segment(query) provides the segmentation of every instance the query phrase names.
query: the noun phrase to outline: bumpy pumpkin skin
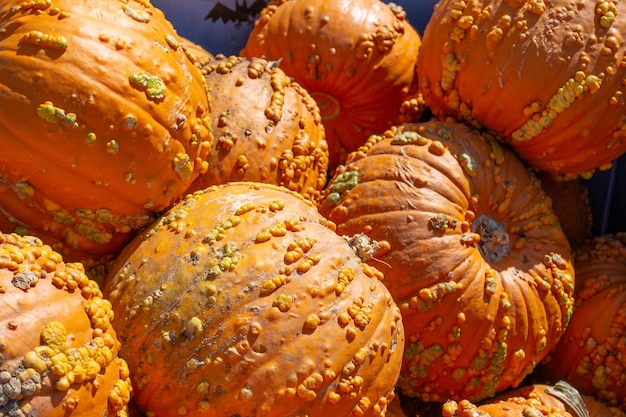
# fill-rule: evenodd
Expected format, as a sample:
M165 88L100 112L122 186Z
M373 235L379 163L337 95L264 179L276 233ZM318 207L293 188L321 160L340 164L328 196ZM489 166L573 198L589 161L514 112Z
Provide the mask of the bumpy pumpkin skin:
M313 204L300 195L270 184L232 182L225 185L213 186L189 195L124 249L106 280L104 293L110 298L116 315L114 325L123 343L121 356L127 359L135 383L134 398L147 415L155 417L181 415L268 417L323 416L383 416L389 401L395 396L394 387L400 369L404 340L400 311L380 279L380 271L361 262L348 242L334 232L334 225L319 214Z
M609 406L591 396L585 395L581 395L571 384L567 383L565 391L560 388L562 381L557 381L556 384L536 383L527 384L504 392L499 395L480 404L478 408L482 410L494 410L506 404L515 403L530 406L543 410L543 415L551 415L548 410L559 410L555 412L562 414L564 410L576 417L584 417L584 409L586 409L589 417L625 417L626 413L619 408Z
M402 312L407 340L398 388L405 394L425 401L480 400L519 383L548 352L564 331L572 311L574 278L570 247L550 206L550 200L519 160L492 138L453 120L433 121L395 126L380 135L375 135L359 150L351 154L331 179L319 207L320 212L337 225L337 232L342 235L364 234L377 244L370 248L373 256L368 262L383 271L385 282Z
M103 255L118 251L135 231L154 220L154 214L170 206L206 167L203 158L209 149L211 139L208 101L204 79L188 53L184 42L160 11L145 1L99 1L73 0L7 1L0 2L0 109L0 204L11 216L3 231L25 228L52 237L45 240L64 256L76 250L88 255Z
M203 67L212 106L211 118L214 141L213 146L206 159L209 168L195 180L188 191L193 191L231 181L249 181L275 184L300 193L311 201L317 200L326 182L329 154L318 106L311 96L297 83L289 78L276 64L260 58L250 58L219 55Z
M624 319L626 311L626 232L613 235L594 236L575 251L575 264L577 276L575 299L575 308L570 325L560 341L539 368L541 374L548 378L566 379L583 394L591 395L608 404L626 409L626 376L624 372L626 365Z
M364 143L370 135L384 130L396 121L403 101L417 91L416 64L421 38L406 19L406 14L400 6L386 4L378 0L272 0L261 12L241 54L246 57L264 57L270 60L280 60L280 67L306 89L317 102L320 108L329 146L331 170L345 158L346 154Z
M126 362L118 356L120 345L111 323L113 312L110 302L104 298L96 283L88 279L80 263L65 263L60 255L35 237L22 237L16 234L0 234L0 372L0 416L86 417L105 416L127 417L127 407L132 389Z
M581 176L589 177L596 168L607 169L612 161L626 151L625 52L626 14L617 0L549 1L521 0L471 1L444 0L438 3L423 35L423 44L418 57L418 78L427 106L439 117L452 116L474 125L484 126L510 144L521 158L537 169L568 178Z

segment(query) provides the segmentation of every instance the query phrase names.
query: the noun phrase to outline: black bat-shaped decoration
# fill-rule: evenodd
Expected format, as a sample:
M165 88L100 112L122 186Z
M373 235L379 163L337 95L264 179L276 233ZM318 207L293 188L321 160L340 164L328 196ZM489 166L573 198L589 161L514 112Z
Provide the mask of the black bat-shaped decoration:
M255 0L249 7L247 4L247 0L243 0L242 5L236 0L234 10L218 1L205 18L205 20L211 19L214 22L221 19L225 23L232 21L236 23L249 22L253 21L253 20L267 4L267 0Z

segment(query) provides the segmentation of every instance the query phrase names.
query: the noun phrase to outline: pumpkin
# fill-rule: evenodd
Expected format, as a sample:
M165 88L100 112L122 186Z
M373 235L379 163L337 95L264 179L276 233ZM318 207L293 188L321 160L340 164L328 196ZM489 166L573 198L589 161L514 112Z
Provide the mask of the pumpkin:
M456 401L450 400L442 405L442 416L447 417L498 417L502 416L511 417L545 416L558 417L589 417L589 413L583 400L578 392L567 383L563 382L557 386L538 384L527 385L504 393L493 399L483 403L475 404L467 400Z
M626 30L626 14L618 12L618 2L614 0L551 1L507 0L460 2L456 0L442 0L437 4L423 35L423 44L418 57L418 80L427 106L440 118L451 116L470 124L484 127L512 146L516 153L532 167L565 178L588 177L597 169L608 169L613 160L626 152L625 91L626 68L624 64L626 44L622 39Z
M3 232L33 232L69 260L109 255L118 252L137 230L151 223L159 212L169 207L206 167L203 161L212 140L208 116L210 109L204 80L181 39L161 12L145 1L81 0L0 1L0 135L0 204L5 215L1 225Z
M575 298L575 309L569 326L562 338L550 354L542 363L539 369L542 375L547 379L557 378L567 380L583 394L592 396L612 406L626 407L626 375L623 370L626 365L625 348L624 314L626 310L626 232L594 236L575 250L576 285Z
M120 355L127 360L134 382L134 400L151 417L181 415L269 417L322 416L384 416L387 404L393 399L404 347L403 318L376 269L362 262L349 242L335 233L333 224L319 214L314 204L297 193L270 183L234 182L205 188L189 195L128 244L119 256L105 281L104 292L112 302L115 315L114 325L122 342Z
M188 192L231 181L248 181L269 183L285 187L297 192L314 202L327 181L328 151L324 129L317 104L301 86L287 76L276 64L260 58L249 58L219 55L202 67L207 83L210 101L212 105L211 118L213 145L206 159L209 169L192 183Z
M377 266L384 274L384 282L402 311L406 337L403 365L397 386L403 394L426 401L443 402L449 399L477 401L519 384L547 354L566 328L573 307L574 271L570 246L551 207L551 203L538 182L516 156L491 136L454 120L450 119L394 126L379 135L374 135L358 150L353 152L330 180L319 206L320 212L337 225L337 234L359 238L363 252L369 255L368 264Z
M553 384L541 383L528 383L516 388L506 391L494 398L488 400L479 405L479 409L489 409L494 410L506 403L514 402L521 405L551 407L556 407L569 412L574 416L581 417L625 417L626 413L619 408L615 407L610 407L590 396L582 395L570 384L566 381L557 381Z
M559 180L552 176L543 172L536 172L537 178L541 181L541 185L546 194L551 198L553 210L558 219L565 234L572 247L575 248L581 244L587 239L592 237L594 221L592 209L589 194L589 190L585 184L581 179L563 180Z
M0 416L90 417L95 416L126 417L131 388L127 363L118 356L120 343L112 326L113 312L110 302L104 298L97 284L85 275L82 263L65 263L62 256L36 237L0 233L0 387Z
M329 166L332 171L348 154L364 143L371 134L384 130L398 119L401 105L407 98L415 96L417 90L416 63L421 37L407 21L405 11L399 6L376 0L272 0L261 12L244 48L239 53L246 57L260 57L279 62L280 68L308 91L318 104L325 127L330 156Z

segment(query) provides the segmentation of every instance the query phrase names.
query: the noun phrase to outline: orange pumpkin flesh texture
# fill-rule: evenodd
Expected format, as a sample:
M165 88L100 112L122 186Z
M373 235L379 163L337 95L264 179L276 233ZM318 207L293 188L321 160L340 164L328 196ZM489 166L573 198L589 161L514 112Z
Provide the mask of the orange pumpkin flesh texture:
M536 180L515 156L492 137L452 120L427 122L395 126L380 135L374 135L359 150L352 153L331 179L319 207L320 212L336 224L339 235L367 235L374 243L368 263L383 271L385 282L402 312L406 336L403 366L397 386L402 393L425 401L466 400L477 401L520 383L534 368L561 336L572 314L574 278L570 248L547 197Z
M60 417L127 416L127 407L132 389L126 362L118 356L120 345L111 323L113 312L110 302L104 298L96 283L88 279L80 263L65 263L61 255L42 243L38 238L13 234L0 234L0 359L0 416L18 417L35 416Z
M232 181L251 181L268 183L283 186L299 193L312 201L317 199L326 182L329 154L320 114L316 103L303 88L272 63L260 58L248 58L219 55L201 68L205 76L212 105L211 119L214 141L211 150L205 159L209 168L193 182L188 191L193 191Z
M156 213L171 205L206 166L203 159L209 149L211 139L208 102L204 80L179 36L160 11L145 1L100 1L70 0L16 1L2 0L0 4L0 135L0 205L3 209L0 225L4 231L29 231L43 239L68 259L105 255L117 252L138 229L152 223Z
M575 299L575 310L568 328L560 341L539 368L539 372L547 379L557 378L567 380L583 394L591 395L608 404L626 409L626 345L625 319L626 307L626 233L618 233L614 235L605 235L595 236L580 246L575 253L575 264L577 276Z
M403 102L417 92L416 63L421 37L406 19L406 14L400 6L375 0L271 0L261 12L241 54L246 57L261 57L277 61L281 69L306 89L319 105L329 147L331 171L349 153L366 141L370 134L381 132L398 119Z
M626 29L626 13L619 11L621 2L609 0L553 0L549 2L530 0L461 1L443 0L438 3L424 32L417 65L420 88L427 106L440 118L451 116L470 124L485 127L511 145L519 156L534 168L562 177L589 177L596 168L607 169L614 159L626 152L626 83L626 44L623 40Z
M134 399L149 416L197 415L210 416L383 416L387 405L395 397L394 386L399 372L404 341L400 312L380 279L380 271L362 262L348 242L334 232L334 225L319 214L313 203L284 188L269 184L232 182L191 193L126 247L107 276L104 292L115 307L114 325L122 342L121 356L127 359L134 383Z

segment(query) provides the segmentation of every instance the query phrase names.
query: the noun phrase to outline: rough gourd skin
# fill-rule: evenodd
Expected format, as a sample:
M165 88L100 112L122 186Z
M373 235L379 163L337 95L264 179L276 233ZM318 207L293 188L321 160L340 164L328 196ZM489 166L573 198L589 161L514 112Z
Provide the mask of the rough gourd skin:
M570 325L560 341L539 368L540 373L543 377L553 379L557 378L567 380L582 393L593 396L609 405L626 408L626 377L624 371L626 364L626 355L624 323L626 310L626 233L621 232L616 234L595 236L578 247L575 253L575 264L577 275L575 298L575 308Z
M35 237L12 234L0 234L0 417L91 417L96 416L127 417L127 407L132 389L126 362L118 356L120 345L112 325L113 313L110 302L104 298L96 282L88 279L81 263L65 263L60 255Z
M345 158L346 154L364 143L370 135L386 128L400 117L402 103L417 91L417 81L415 64L422 39L406 19L406 14L400 6L376 0L338 0L324 1L298 0L272 0L261 12L241 54L246 57L263 57L269 60L280 60L280 68L308 91L319 105L329 147L331 170Z
M207 166L203 161L211 142L208 100L204 80L179 36L161 12L144 0L42 0L30 1L2 0L0 5L0 198L2 231L28 232L41 237L69 260L115 253L142 227L154 220L155 214L169 207Z
M201 190L187 196L126 247L110 271L103 291L110 298L116 315L114 325L123 342L121 356L127 359L134 383L133 397L149 417L199 415L211 417L384 416L387 404L395 397L394 386L399 373L405 338L399 309L380 280L380 272L361 261L347 241L335 233L333 224L322 217L311 202L284 188L269 184L233 182Z
M318 106L311 96L297 83L288 77L280 68L278 63L259 58L228 57L221 55L201 66L205 76L212 105L211 120L214 139L213 146L206 159L209 168L195 180L188 191L193 191L232 181L251 181L275 184L298 192L311 201L316 201L326 182L328 163L328 148Z
M423 44L418 57L418 80L427 106L439 117L453 116L475 126L483 126L511 145L519 156L533 167L560 177L589 177L597 169L608 169L614 159L626 152L626 13L623 2L616 0L507 0L485 1L442 0L437 5L423 35Z
M550 200L519 160L496 140L454 120L434 121L396 126L379 135L374 135L358 150L352 153L331 179L320 204L320 212L337 225L337 232L342 235L364 234L377 243L377 250L368 262L383 271L384 281L402 312L406 338L403 366L397 387L405 394L422 400L443 402L448 399L477 401L520 383L534 368L561 336L572 314L574 278L570 247L551 208Z

